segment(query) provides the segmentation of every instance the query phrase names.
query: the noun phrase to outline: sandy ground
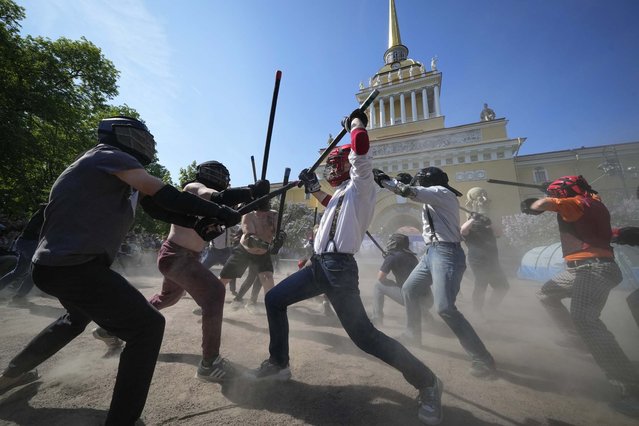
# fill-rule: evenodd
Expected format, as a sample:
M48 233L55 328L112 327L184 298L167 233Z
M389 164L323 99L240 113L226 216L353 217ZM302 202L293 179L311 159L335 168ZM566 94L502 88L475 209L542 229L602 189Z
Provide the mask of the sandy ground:
M201 325L191 311L196 305L192 299L186 297L176 305L163 311L167 324L164 340L141 424L152 425L303 425L418 425L415 397L417 393L398 372L356 348L338 323L324 316L317 302L311 299L289 308L292 382L252 386L242 381L226 386L200 382L193 377L200 358ZM483 317L473 315L470 304L472 281L466 277L458 304L496 358L500 372L498 380L484 381L468 375L469 361L457 340L440 319L424 327L423 348L409 348L444 381L444 425L637 425L638 421L612 411L607 404L612 395L603 374L587 354L558 344L562 339L533 295L539 284L511 279L512 289L499 311ZM14 389L0 397L0 425L98 425L103 422L110 399L118 361L117 357L105 357L105 346L91 336L90 329L38 368L42 377L37 382ZM6 300L0 303L0 364L2 368L36 334L63 311L57 300L35 295L28 306L21 308L7 306ZM223 331L222 354L243 368L254 368L267 357L268 335L265 315L231 310L227 304ZM625 292L613 291L602 317L633 361L639 360L639 332L625 304ZM150 297L160 286L160 277L152 266L126 275L144 294ZM385 323L381 330L391 336L398 336L403 329L404 312L402 307L388 300L385 309ZM378 267L372 264L360 266L362 297L368 309L371 305L371 283Z

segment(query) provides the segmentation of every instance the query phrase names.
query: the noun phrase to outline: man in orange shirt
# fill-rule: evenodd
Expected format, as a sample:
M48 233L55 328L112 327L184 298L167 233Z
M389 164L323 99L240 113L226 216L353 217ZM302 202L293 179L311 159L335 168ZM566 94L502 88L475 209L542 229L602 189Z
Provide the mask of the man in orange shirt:
M611 290L622 281L622 274L615 260L610 242L612 235L609 210L582 176L564 176L550 183L546 190L548 197L536 200L530 198L522 203L522 213L539 214L545 211L556 212L563 254L567 267L565 271L559 273L543 285L539 293L540 300L551 316L563 330L575 329L619 396L611 405L617 411L633 417L639 417L639 375L617 342L615 337L599 318ZM569 312L560 301L564 298L572 298Z

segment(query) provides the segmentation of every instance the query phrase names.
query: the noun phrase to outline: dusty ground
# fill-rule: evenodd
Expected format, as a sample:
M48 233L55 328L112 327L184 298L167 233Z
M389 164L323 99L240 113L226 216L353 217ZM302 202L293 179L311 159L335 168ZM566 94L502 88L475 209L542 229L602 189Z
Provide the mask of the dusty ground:
M163 312L168 324L143 418L145 425L199 425L220 424L243 425L417 425L415 391L398 372L356 348L339 325L326 318L316 302L308 300L290 308L292 382L251 387L242 382L232 386L202 383L193 377L200 357L200 324L191 311L196 305L189 297ZM533 294L538 284L511 279L512 289L500 311L483 318L473 316L469 302L472 284L466 277L458 306L465 313L497 360L500 371L499 379L487 382L473 378L467 372L470 363L457 340L439 319L424 330L424 347L409 349L439 375L445 385L443 398L445 425L638 425L637 421L612 411L607 405L610 395L606 380L590 356L560 345L561 335L552 326ZM103 422L110 399L118 358L104 358L104 343L94 340L88 330L39 368L41 380L14 390L0 397L0 425L97 425ZM0 302L0 366L4 366L40 330L63 312L56 300L35 295L27 307L17 308ZM268 335L265 315L226 309L223 333L223 355L244 368L255 368L267 355ZM614 291L602 317L633 361L639 360L639 332L626 307L623 292ZM127 276L148 297L160 287L159 274L150 267ZM392 336L400 335L404 319L403 308L388 300L383 331ZM372 275L378 268L373 264L361 268L361 289L365 305L370 308Z

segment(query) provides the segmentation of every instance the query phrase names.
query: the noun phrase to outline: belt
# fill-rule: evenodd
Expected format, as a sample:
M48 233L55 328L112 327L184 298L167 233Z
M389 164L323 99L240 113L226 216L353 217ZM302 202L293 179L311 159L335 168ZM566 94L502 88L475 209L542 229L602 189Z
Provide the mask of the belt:
M567 267L574 268L580 266L591 264L614 263L615 259L613 258L599 258L595 257L593 258L584 259L580 260L568 261L566 263Z

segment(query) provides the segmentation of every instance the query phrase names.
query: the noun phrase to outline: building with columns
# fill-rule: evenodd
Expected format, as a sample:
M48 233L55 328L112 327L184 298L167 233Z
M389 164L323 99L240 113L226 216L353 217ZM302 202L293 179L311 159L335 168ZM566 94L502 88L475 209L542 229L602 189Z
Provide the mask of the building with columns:
M473 187L481 186L486 189L485 180L489 178L508 180L516 180L515 164L513 160L525 138L512 138L507 135L506 118L493 118L453 127L445 127L445 112L441 109L442 71L437 68L437 57L433 58L428 70L424 64L410 58L408 49L402 42L394 0L389 0L389 24L388 47L383 57L385 63L369 80L369 85L361 87L356 96L360 104L374 88L381 92L369 110L369 136L371 140L371 152L374 158L374 166L393 176L400 172L406 172L413 175L421 168L435 166L444 170L449 176L450 184L464 194ZM379 191L375 215L370 232L387 234L405 225L421 229L421 205L396 196L388 191ZM491 216L496 218L505 214L511 214L519 205L519 193L516 187L504 187L492 193ZM465 198L459 201L464 206Z
M441 109L442 71L437 68L437 57L431 60L429 69L422 63L409 57L409 50L402 42L394 0L389 0L388 47L383 56L383 65L369 80L367 85L361 84L356 96L359 105L365 100L373 89L381 92L367 112L369 116L368 128L375 168L381 169L391 176L403 171L413 175L421 168L435 166L444 170L449 176L450 184L464 194L474 187L483 187L491 200L490 217L499 224L501 216L519 213L520 201L530 196L538 197L543 194L533 189L486 183L487 178L537 184L563 175L582 174L590 181L597 179L600 166L604 168L619 167L631 181L608 176L600 176L593 186L604 184L618 195L622 191L621 184L626 185L626 193L634 191L639 160L639 142L519 156L518 151L527 138L508 136L506 118L497 116L485 104L483 112L478 108L478 121L452 127L445 127L445 112ZM378 193L374 219L369 229L374 234L388 234L407 226L422 230L421 205L381 189ZM308 197L300 189L290 191L286 202L305 202L312 207L318 207L313 197ZM329 185L323 180L322 187L330 193ZM614 159L609 154L611 150L620 153ZM460 198L460 206L465 206L466 196ZM467 100L482 105L484 100Z

